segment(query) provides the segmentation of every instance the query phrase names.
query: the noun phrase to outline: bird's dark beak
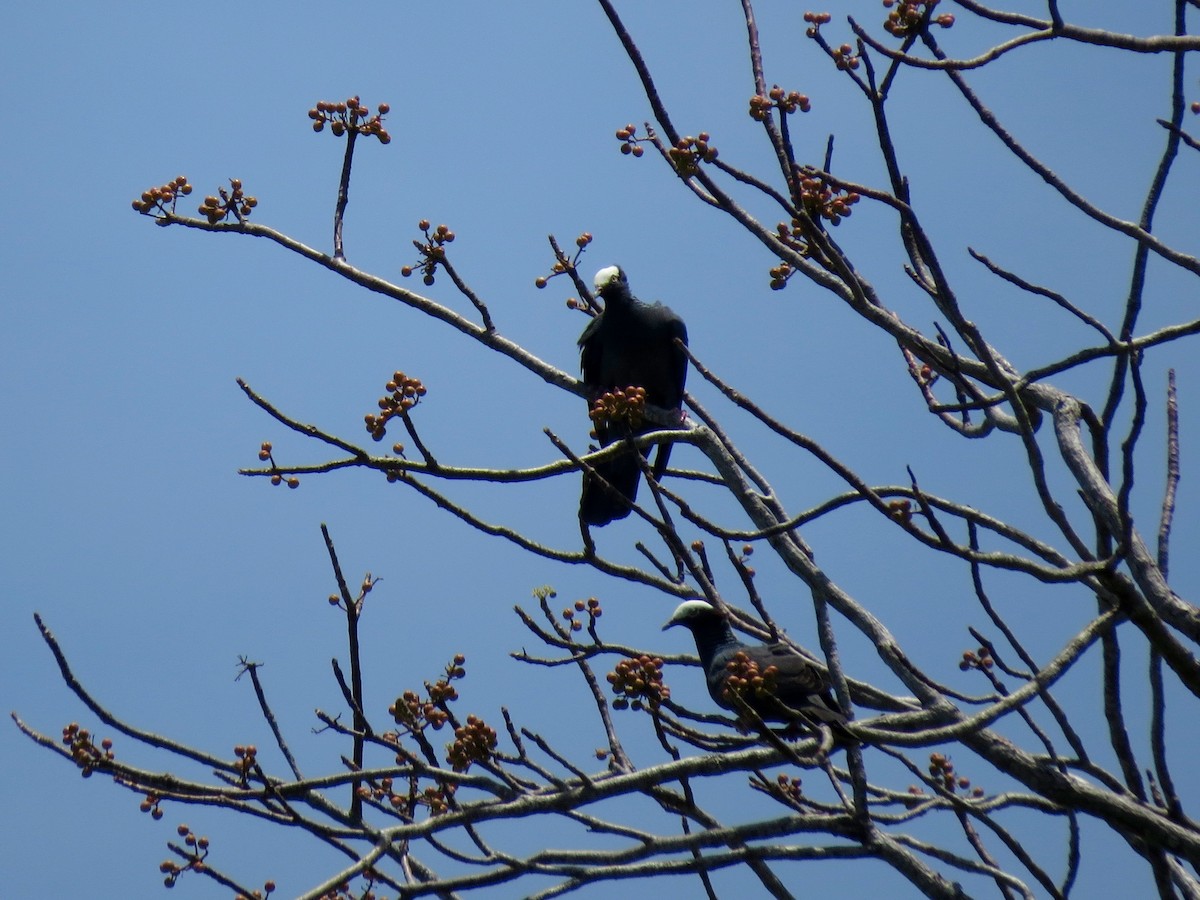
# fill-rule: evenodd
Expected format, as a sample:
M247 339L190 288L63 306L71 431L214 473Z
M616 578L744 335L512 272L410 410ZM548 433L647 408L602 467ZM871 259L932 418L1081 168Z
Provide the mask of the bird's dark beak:
M665 623L660 630L664 631L670 628L679 624L681 624L673 618Z

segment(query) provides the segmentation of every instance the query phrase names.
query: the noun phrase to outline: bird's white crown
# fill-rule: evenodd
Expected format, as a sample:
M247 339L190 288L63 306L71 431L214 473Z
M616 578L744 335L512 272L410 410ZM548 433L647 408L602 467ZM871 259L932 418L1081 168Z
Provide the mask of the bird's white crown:
M685 601L678 606L664 627L679 624L700 616L716 614L716 610L708 602L698 599L691 599Z
M593 285L596 291L600 291L609 284L619 280L621 272L619 266L609 266L599 270L594 277Z

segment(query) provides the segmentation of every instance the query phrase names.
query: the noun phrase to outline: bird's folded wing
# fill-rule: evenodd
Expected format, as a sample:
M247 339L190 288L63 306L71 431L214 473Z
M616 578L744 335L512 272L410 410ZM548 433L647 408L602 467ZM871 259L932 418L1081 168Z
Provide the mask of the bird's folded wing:
M774 644L752 649L760 651L754 654L755 661L761 665L771 665L777 668L779 683L813 694L819 693L829 687L829 683L822 671L805 659L797 655L793 649L783 644Z

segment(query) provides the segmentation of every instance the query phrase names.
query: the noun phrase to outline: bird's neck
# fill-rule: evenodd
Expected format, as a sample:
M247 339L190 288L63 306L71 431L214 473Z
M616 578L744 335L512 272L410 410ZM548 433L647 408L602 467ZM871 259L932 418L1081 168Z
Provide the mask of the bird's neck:
M605 302L605 312L619 315L633 308L636 302L632 296L628 291L614 290L601 295Z
M710 660L723 650L732 646L739 646L739 643L727 622L713 623L709 628L697 629L694 633L698 654L702 660Z

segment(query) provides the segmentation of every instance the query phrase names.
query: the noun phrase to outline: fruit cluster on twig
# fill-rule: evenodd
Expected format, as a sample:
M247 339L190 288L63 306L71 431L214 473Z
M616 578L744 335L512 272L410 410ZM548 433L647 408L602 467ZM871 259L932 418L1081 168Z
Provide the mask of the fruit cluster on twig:
M757 95L752 96L749 101L749 115L756 121L764 121L768 117L770 109L777 108L784 114L791 114L798 110L805 113L809 112L811 108L811 101L807 95L794 91L786 92L778 85L773 85L767 96Z
M801 777L791 777L782 773L777 776L776 782L771 786L772 792L781 798L792 803L799 803L803 796Z
M319 101L308 113L314 132L322 132L328 123L331 133L339 137L351 131L366 136L376 136L382 144L388 144L392 138L383 126L383 119L390 111L390 106L385 103L379 104L377 114L372 116L368 107L362 104L358 95L339 102Z
M455 785L438 782L436 786L432 785L420 790L416 777L409 777L409 787L406 793L397 793L394 789L394 778L384 777L377 782L373 781L358 788L358 795L365 800L370 800L389 807L400 812L407 817L411 817L415 807L425 805L433 816L447 811L455 789Z
M806 36L812 38L816 36L819 30L821 25L829 23L833 16L827 12L816 12L808 11L803 14L803 21L809 23L809 27L806 31Z
M687 178L697 173L701 162L714 162L718 155L718 149L710 145L710 135L706 132L700 132L697 137L687 136L681 137L674 146L668 151L668 155L678 174L682 177Z
M455 234L446 224L438 224L431 234L431 224L429 220L423 219L418 222L418 227L423 233L425 238L424 242L415 240L413 244L422 257L416 265L402 265L400 272L403 277L409 277L418 269L423 272L422 282L427 286L432 286L435 282L435 275L438 265L445 263L446 255L445 245L455 240Z
M616 697L612 704L615 709L657 710L663 701L670 698L670 688L663 683L663 659L644 654L635 658L626 658L620 661L606 677Z
M940 0L882 0L883 6L889 10L888 14L883 26L886 31L896 37L906 37L921 30L927 21L931 21L944 28L950 28L956 20L952 14L943 14L933 17L932 12Z
M259 203L254 196L246 196L241 179L230 179L230 190L218 188L218 196L210 195L205 197L197 211L212 225L232 216L242 223ZM141 214L154 215L174 215L179 197L192 194L193 187L185 176L180 175L168 183L148 189L132 202L132 208Z
M572 631L581 631L585 625L576 617L576 613L586 612L589 620L588 624L589 630L594 627L596 619L602 616L603 612L600 602L597 598L592 597L585 600L576 600L572 607L563 608L562 616Z
M187 847L186 863L182 865L171 859L164 860L159 867L159 871L164 874L164 886L168 888L174 887L180 876L187 871L203 872L206 867L205 860L208 854L209 841L207 837L195 835L187 824L180 824L177 828L177 834L182 837ZM274 889L273 883L269 882L268 893Z
M637 128L634 124L630 123L619 129L615 133L616 138L621 142L620 148L620 152L625 155L631 155L636 158L642 156L644 152L644 148L641 143L644 139L636 137Z
M727 675L722 692L725 699L734 704L739 699L752 706L759 700L776 695L778 669L774 666L761 667L744 652L738 651L726 665Z
M463 773L475 762L486 762L491 759L497 745L497 736L495 730L486 724L483 720L472 714L468 716L465 724L455 729L455 740L447 746L447 757L454 771Z
M905 525L910 524L912 520L912 503L910 500L901 498L888 501L885 505L890 518Z
M190 195L194 189L185 176L181 175L163 185L151 188L143 192L140 197L132 202L132 208L139 213L148 214L155 210L166 213L173 213L178 197Z
M447 665L444 677L433 684L425 683L427 698L422 698L416 691L406 690L387 710L397 724L403 726L411 732L422 732L428 727L438 731L450 719L446 706L458 698L458 692L451 682L465 677L465 655L456 653L451 663Z
M593 403L589 412L589 417L596 426L604 424L623 426L631 430L640 426L645 419L646 389L639 386L627 386L626 388L613 390L600 395Z
M860 56L854 52L854 48L849 43L845 43L832 50L833 59L837 69L842 71L859 69L860 61Z
M963 652L959 665L960 670L965 671L972 669L986 670L992 668L995 662L988 647L984 646L980 646L976 651L968 650Z
M593 235L588 232L583 232L575 240L577 249L573 257L569 258L560 252L560 257L552 264L550 276L537 276L534 283L536 288L543 289L547 286L549 279L575 270L579 260L587 247L593 240ZM567 301L568 308L578 308L580 304L574 297Z
M782 290L795 271L789 263L781 261L779 265L771 268L768 273L770 277L769 287L773 290ZM786 225L780 224L781 234L786 233ZM802 250L803 254L808 252L806 250Z
M380 413L369 413L364 416L365 427L375 441L381 441L386 434L386 424L394 416L404 414L417 405L426 394L427 390L420 380L407 376L401 371L395 371L391 380L384 387L388 393L378 399L377 403Z
M88 777L101 765L114 759L113 744L112 739L104 738L98 747L90 731L73 722L62 728L62 743L70 748L71 758L80 769L83 777Z
M800 178L800 200L805 209L811 216L823 219L836 227L842 219L851 216L853 206L860 201L860 195L855 192L832 187L820 173L808 172Z
M262 441L258 455L259 459L270 463L272 472L270 479L272 486L279 486L285 482L289 488L296 489L300 483L299 478L293 475L285 477L278 469L279 468L273 457L273 447L271 441Z
M236 745L234 748L234 754L237 761L237 765L243 785L248 783L250 773L257 767L257 750L256 746L252 744L246 745Z
M218 189L219 197L210 195L206 196L199 208L200 214L206 217L210 224L215 224L232 216L240 222L249 216L258 203L255 197L245 195L241 179L230 179L231 190L227 191L223 188Z
M939 782L944 789L952 793L958 790L966 790L972 786L968 778L956 776L954 767L948 756L939 752L932 752L930 758L928 770L930 776L934 781ZM983 796L984 792L981 788L976 787L971 791L971 795L977 798Z
M150 814L152 818L157 821L163 817L164 813L161 807L162 796L153 793L147 793L141 802L139 808L141 812Z

